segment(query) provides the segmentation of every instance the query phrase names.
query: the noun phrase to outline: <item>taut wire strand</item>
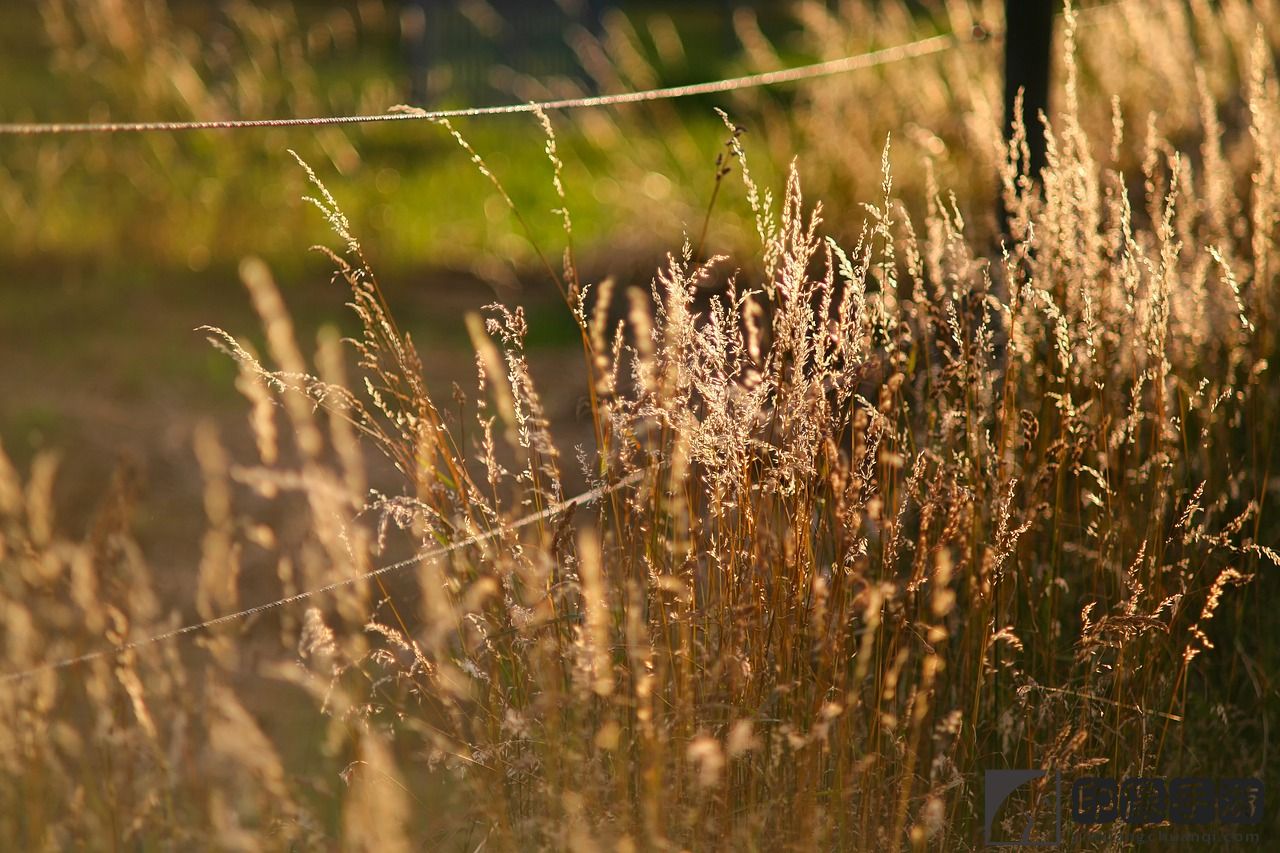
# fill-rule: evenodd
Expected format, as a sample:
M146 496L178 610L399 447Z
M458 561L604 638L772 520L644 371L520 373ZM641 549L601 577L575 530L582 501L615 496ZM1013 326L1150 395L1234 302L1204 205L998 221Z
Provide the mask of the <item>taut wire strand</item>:
M0 675L0 685L23 680L37 675L123 654L130 651L187 635L285 606L412 566L424 560L436 559L466 547L487 541L503 533L517 530L565 511L594 502L638 481L651 469L647 468L635 472L610 485L603 485L506 524L447 545L420 551L412 557L384 566L358 576L335 581L326 585L201 622L188 625L142 639L47 663L25 670Z
M110 133L168 132L328 126L416 120L432 120L515 114L609 106L692 97L788 83L851 72L900 61L939 53L962 43L986 40L986 30L977 26L970 34L948 33L848 57L766 72L693 84L613 94L482 107L430 111L419 108L407 108L387 113L320 117L189 121L54 123L0 123L0 135L24 136Z
M987 41L992 32L984 25L977 23L969 33L953 32L843 58L772 71L687 85L596 96L463 109L429 111L410 107L380 114L301 118L167 122L85 123L0 123L0 135L19 136L73 134L225 130L276 127L306 127L502 115L609 106L681 98L789 83L846 73L943 52L961 44ZM439 558L462 548L488 541L501 533L520 529L558 513L594 502L639 480L649 469L634 472L611 485L596 488L486 532L443 546L421 551L411 557L352 578L336 581L321 587L141 639L36 666L26 670L0 674L0 684L16 682L44 673L114 656L255 615L409 567L421 561ZM1114 0L1077 11L1082 15L1128 4L1131 0Z

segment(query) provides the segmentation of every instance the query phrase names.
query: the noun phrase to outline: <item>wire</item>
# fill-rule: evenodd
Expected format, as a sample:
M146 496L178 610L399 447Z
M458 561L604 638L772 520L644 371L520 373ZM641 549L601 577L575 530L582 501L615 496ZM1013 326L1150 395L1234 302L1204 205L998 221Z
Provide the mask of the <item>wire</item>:
M969 33L953 32L843 58L766 72L693 84L605 95L491 106L430 111L415 107L394 107L386 113L320 117L186 121L46 123L0 123L0 135L20 136L115 133L168 132L331 126L417 120L431 120L502 115L610 106L675 99L790 83L847 73L939 53L965 43L985 42L994 35L983 23L975 23ZM1077 18L1128 4L1132 0L1113 0L1074 11Z
M681 98L789 83L845 73L939 53L964 43L987 41L991 33L983 25L975 25L967 35L953 32L840 59L702 83L606 95L475 108L430 111L406 106L384 114L299 118L174 122L92 123L0 123L0 135L24 136L103 133L164 132L324 126L412 120L433 120L609 106ZM439 548L424 550L409 558L354 577L138 640L48 663L25 670L0 675L0 684L16 682L44 673L110 657L245 618L412 566L423 560L434 559L524 527L558 513L596 501L640 479L643 469L609 486L601 486L500 527ZM1083 10L1089 12L1126 4L1129 0L1116 0Z
M113 133L170 132L328 126L416 120L432 120L527 113L609 106L692 97L795 82L846 73L938 53L963 43L985 41L988 35L987 29L977 26L968 34L951 33L931 37L858 55L767 72L686 85L604 95L483 107L430 111L413 107L396 108L388 113L323 117L157 122L49 123L0 123L0 135L22 136Z
M59 670L105 658L115 657L130 651L181 637L288 605L418 564L422 561L439 558L466 547L487 541L502 533L517 530L554 515L598 500L638 481L650 468L631 473L612 485L598 487L502 526L441 547L423 550L411 557L376 569L358 576L341 580L307 591L141 639L40 665L29 669L0 675L0 684L22 681L43 673Z
M500 115L607 106L691 97L787 83L844 73L941 52L963 42L986 40L986 30L976 26L969 35L945 34L849 57L779 70L695 84L597 96L464 109L428 111L418 108L402 108L383 114L304 118L180 122L0 124L0 134L21 136L108 133L169 132L284 127L308 127L381 122ZM0 684L16 682L41 674L119 655L295 603L436 558L520 528L572 508L591 503L638 480L646 472L638 471L610 486L602 486L498 528L414 556L361 575L333 582L324 586L137 640L36 666L29 669L0 675Z

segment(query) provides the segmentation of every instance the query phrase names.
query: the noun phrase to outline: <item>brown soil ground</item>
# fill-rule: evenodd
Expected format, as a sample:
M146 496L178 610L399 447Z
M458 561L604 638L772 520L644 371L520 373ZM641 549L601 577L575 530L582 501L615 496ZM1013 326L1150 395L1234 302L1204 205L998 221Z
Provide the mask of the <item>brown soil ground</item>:
M253 462L254 449L246 418L247 406L234 390L234 367L195 328L212 324L261 344L258 323L234 271L157 275L140 282L69 269L53 275L43 266L11 277L0 298L0 441L24 476L36 452L53 451L61 457L55 499L64 535L82 537L114 476L124 472L136 497L132 525L166 602L186 614L204 526L201 479L192 449L192 430L200 421L212 421L236 460ZM464 314L495 300L491 288L471 278L437 273L403 277L383 284L398 321L415 338L432 390L443 406L451 399L455 381L470 395L475 387L474 360L463 325ZM533 318L546 318L562 333L530 344L531 362L555 433L565 449L566 486L573 491L582 481L572 454L573 445L590 442L590 426L582 417L583 369L566 310L550 286L532 286L503 300L523 304ZM305 349L323 323L354 330L341 287L329 283L327 269L318 263L280 283ZM268 509L267 523L289 527L281 508ZM395 482L384 477L379 487L398 492Z

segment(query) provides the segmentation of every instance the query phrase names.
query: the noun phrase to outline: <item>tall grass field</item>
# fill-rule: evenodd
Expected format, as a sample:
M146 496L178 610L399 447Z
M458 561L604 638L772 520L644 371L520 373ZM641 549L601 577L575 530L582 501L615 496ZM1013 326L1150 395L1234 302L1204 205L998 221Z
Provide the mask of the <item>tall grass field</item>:
M109 483L84 530L58 519L58 454L0 455L0 850L701 851L980 850L991 840L1055 839L1056 849L1278 849L1280 787L1280 383L1280 6L1247 0L1132 2L1062 12L1052 115L1026 117L1002 134L997 51L985 44L789 89L676 108L666 105L501 118L501 134L476 122L436 122L432 158L449 158L469 193L438 200L449 229L453 209L505 223L521 274L555 288L577 357L559 376L535 378L530 348L539 320L515 299L446 319L468 342L467 373L451 386L428 381L431 345L398 321L394 275L409 247L367 200L374 168L337 168L357 130L331 132L328 151L218 154L218 136L187 153L216 180L271 169L306 187L309 214L284 231L296 253L328 227L324 258L352 313L304 336L277 281L276 197L237 197L226 235L198 223L214 201L175 197L152 237L179 259L185 227L237 275L259 327L201 329L243 396L239 444L209 423L190 436L204 516L198 568L152 564L131 531L128 485ZM196 45L155 46L164 6L94 34L118 2L67 0L43 11L68 67L93 48L136 83L135 108L170 108L161 70L201 109L270 110L285 94L215 86ZM789 40L773 44L745 12L735 17L740 72L784 65L788 49L827 58L983 23L999 32L1000 2L865 3L798 3ZM1266 793L1250 823L1204 820L1138 819L1127 793L1115 820L1079 823L1077 781L1093 779L1255 780ZM686 56L674 31L615 17L581 49L618 91L640 87ZM16 219L40 214L18 179L91 183L99 143L79 141L1 148L0 198ZM305 26L243 6L241 33L263 56L227 54L242 83L267 60L309 68ZM145 145L122 141L140 182L192 180ZM1002 808L992 806L988 770L1044 770ZM52 252L97 211L52 201ZM1047 126L1048 167L1030 175L1027 127ZM536 195L508 188L531 179L503 145L535 147ZM625 197L612 208L586 188L588 165ZM568 390L579 403L570 422L546 402ZM91 239L128 240L99 222Z

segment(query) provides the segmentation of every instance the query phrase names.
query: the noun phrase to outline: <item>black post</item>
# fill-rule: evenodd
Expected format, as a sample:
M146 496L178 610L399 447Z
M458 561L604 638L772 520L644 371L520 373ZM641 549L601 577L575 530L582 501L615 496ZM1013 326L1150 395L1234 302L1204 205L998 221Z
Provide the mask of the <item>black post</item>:
M721 4L723 49L727 56L732 56L736 49L740 47L734 22L734 16L737 3L733 0L722 0Z
M1030 153L1029 171L1033 178L1038 178L1045 165L1046 156L1045 137L1039 118L1040 111L1048 115L1053 23L1055 0L1005 0L1005 139L1011 136L1015 101L1019 90L1023 91L1022 113L1027 131L1027 140Z
M604 32L604 16L607 9L611 4L605 0L586 0L583 13L584 25L592 34L598 37L602 36Z
M428 81L432 63L432 42L434 35L430 28L439 25L439 20L433 20L429 0L407 0L401 13L401 39L410 78L409 93L409 104L427 108L429 96Z

